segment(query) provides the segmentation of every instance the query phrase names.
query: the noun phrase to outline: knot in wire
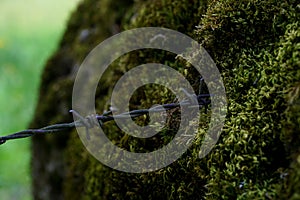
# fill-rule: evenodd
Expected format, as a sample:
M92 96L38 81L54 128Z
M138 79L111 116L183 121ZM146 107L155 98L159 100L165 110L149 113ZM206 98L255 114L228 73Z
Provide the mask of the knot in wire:
M199 105L199 104L198 100L197 95L188 93L184 88L181 88L181 92L182 90L188 98L189 103L192 105Z
M0 145L4 144L6 141L6 139L1 138L0 141Z
M96 127L94 126L98 126L102 127L102 123L101 120L98 120L97 115L94 114L86 116L87 117L84 117L78 113L78 112L74 110L70 110L69 112L73 113L75 116L79 118L79 122L82 123L78 126L84 126L86 130L86 136L88 140L90 139L89 130L90 129Z

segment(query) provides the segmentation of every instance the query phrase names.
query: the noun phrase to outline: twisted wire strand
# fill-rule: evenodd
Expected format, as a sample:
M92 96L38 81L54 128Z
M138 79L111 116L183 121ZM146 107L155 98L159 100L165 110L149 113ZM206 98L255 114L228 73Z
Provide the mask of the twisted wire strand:
M42 134L55 133L68 130L77 127L85 127L86 129L87 137L89 137L89 129L95 127L93 126L99 125L102 127L105 122L111 121L115 119L134 118L147 114L150 112L160 112L170 110L182 106L186 106L189 108L193 108L196 106L200 108L205 107L205 113L210 102L211 104L210 97L213 95L207 94L201 94L195 97L189 94L183 90L187 95L188 99L178 103L171 103L153 107L149 109L144 109L134 110L127 112L121 113L116 115L112 115L112 111L105 112L101 115L90 115L86 117L81 116L80 114L73 110L69 111L80 119L70 123L63 123L51 125L38 129L29 129L18 132L4 136L0 137L0 145L4 144L6 141L30 137L35 135ZM196 103L195 98L197 101Z

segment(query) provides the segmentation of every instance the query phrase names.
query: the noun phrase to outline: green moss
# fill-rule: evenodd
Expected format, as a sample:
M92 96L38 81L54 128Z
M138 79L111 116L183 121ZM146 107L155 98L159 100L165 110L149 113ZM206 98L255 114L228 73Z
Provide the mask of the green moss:
M86 0L79 7L71 19L57 55L48 63L43 78L41 97L46 97L46 101L39 104L36 117L37 126L52 120L52 122L67 119L67 114L61 115L61 110L51 110L53 101L65 102L71 93L66 94L62 91L70 87L69 76L75 65L80 63L93 47L117 30L151 26L167 27L184 33L194 38L205 47L216 63L223 76L228 100L228 110L224 129L217 144L212 151L203 159L198 158L199 151L210 120L210 114L203 114L200 123L200 128L192 147L179 159L167 167L154 172L142 174L129 174L110 169L92 157L84 148L74 131L70 137L65 152L64 168L65 176L63 180L64 194L67 199L248 199L298 198L300 194L299 175L299 82L300 78L299 33L299 5L296 0L278 3L274 0L245 0L241 1L227 0L220 1L180 0L163 0L135 1L133 6L131 1ZM140 64L155 61L170 66L184 74L196 90L199 86L199 74L191 67L174 55L163 51L144 50L130 53L115 61L97 90L97 112L107 109L107 101L111 94L113 84L123 73ZM168 126L159 135L148 140L136 139L118 130L114 123L105 124L105 133L119 147L138 152L151 151L172 140L179 123L175 110L167 119ZM164 103L172 101L174 97L168 90L152 84L145 90L137 90L131 101L131 109L150 107L155 103ZM82 38L83 29L90 31L88 37ZM136 123L144 124L146 120L139 118ZM48 140L47 147L54 143ZM35 154L40 155L36 147ZM65 60L67 67L62 67ZM52 98L55 93L60 94ZM44 113L48 113L45 119Z
M181 199L192 198L192 196L204 196L204 182L202 178L195 175L193 170L189 170L182 167L196 159L191 157L191 160L182 159L169 167L155 172L144 174L130 174L116 171L99 165L99 161L91 160L91 170L86 171L86 182L88 192L86 196L93 199L99 198L98 191L102 191L103 199L122 199L126 198L131 199L176 199L179 197ZM180 29L187 34L189 30L182 29L188 26L194 26L198 23L189 21L192 17L193 13L197 13L199 6L199 2L195 2L190 4L184 2L174 1L150 1L141 5L140 9L134 8L139 11L134 16L127 28L150 26L154 25L168 27L176 30ZM109 126L104 132L115 141L121 141L117 144L123 148L135 151L149 151L148 147L152 148L157 145L160 146L163 139L166 143L173 137L171 125L174 124L176 119L169 119L169 129L164 131L156 137L150 139L150 141L137 139L124 134ZM183 68L183 63L175 60L176 55L172 55L161 51L154 51L146 50L144 51L134 52L122 58L123 69L123 73L139 64L157 61L158 62L166 63L176 69ZM158 103L163 103L172 101L175 98L166 91L157 93L158 87L153 86L147 88L146 93L142 90L137 92L132 99L133 108L144 107L149 107L153 105L153 102ZM199 189L193 189L186 186L193 184L199 185ZM174 20L173 10L179 13ZM116 78L123 74L115 73ZM151 96L150 101L148 97L141 100L141 97L146 97ZM191 164L189 168L192 169L196 166ZM195 11L187 13L186 10ZM121 63L115 63L120 67ZM105 182L98 181L105 179ZM140 106L134 106L135 104Z
M284 124L281 135L282 140L285 145L287 153L287 157L291 160L290 168L282 173L287 177L284 184L281 188L282 199L299 199L300 195L300 183L299 185L300 176L299 172L300 168L300 151L299 146L300 116L299 91L300 87L299 82L299 70L290 77L291 81L290 85L286 90L287 95L286 96L287 108L284 114L285 118ZM285 34L278 52L278 57L280 61L280 66L292 66L295 68L299 68L300 60L300 51L299 53L300 45L299 46L300 38L300 32L299 23L297 22L287 26L286 34Z
M290 168L282 173L284 177L286 176L284 184L281 187L280 191L282 199L299 199L300 195L300 186L299 182L300 178L300 151L299 146L300 116L299 91L300 87L298 82L294 87L291 87L288 97L288 101L289 105L287 110L285 114L286 115L286 119L284 128L282 132L283 141L285 142L286 147L288 154L289 159L290 157L291 163Z
M299 80L299 70L297 66L299 62L299 56L297 48L299 42L296 12L297 2L283 3L279 8L275 1L223 1L221 2L213 2L207 11L206 15L201 22L197 31L199 39L210 53L216 62L223 75L229 103L228 112L224 130L218 144L213 151L204 159L209 165L210 170L208 180L209 191L207 195L207 199L231 199L236 198L245 199L254 198L258 199L273 198L278 198L278 186L284 182L280 178L281 169L288 167L288 161L283 143L281 139L281 132L286 122L286 117L284 113L287 108L287 89L292 87L295 81Z

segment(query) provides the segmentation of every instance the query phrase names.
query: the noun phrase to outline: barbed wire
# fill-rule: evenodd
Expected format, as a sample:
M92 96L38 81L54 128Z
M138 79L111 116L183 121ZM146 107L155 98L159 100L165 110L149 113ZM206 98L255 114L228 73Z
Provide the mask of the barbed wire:
M134 110L115 115L112 115L112 111L107 111L101 115L95 114L97 115L91 115L84 117L74 110L70 110L70 112L80 119L70 123L63 123L51 125L38 129L29 129L18 132L4 136L0 137L0 145L4 144L6 141L30 137L35 135L42 134L55 133L65 131L71 129L75 127L85 127L86 129L87 136L89 139L89 129L99 125L102 127L105 122L112 121L115 119L134 118L147 114L151 112L160 112L170 110L182 106L186 106L189 108L193 108L197 107L200 108L205 107L205 113L208 106L211 102L210 98L211 96L210 94L206 94L192 95L183 90L183 91L187 96L189 98L181 102L165 104L153 107L149 109L144 109Z

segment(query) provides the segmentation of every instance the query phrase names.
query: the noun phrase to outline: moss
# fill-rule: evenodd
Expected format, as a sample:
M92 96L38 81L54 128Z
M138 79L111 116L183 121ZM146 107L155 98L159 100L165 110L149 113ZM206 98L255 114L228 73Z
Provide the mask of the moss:
M290 87L287 87L286 94L287 109L284 114L285 118L284 125L281 134L281 138L285 145L287 153L287 157L290 161L290 168L283 171L282 174L285 180L280 192L282 194L281 199L299 199L300 195L300 186L299 182L300 178L299 170L300 164L299 134L300 128L300 116L299 95L299 91L300 87L299 82L299 70L290 77L292 81ZM298 22L291 24L287 27L286 33L281 43L280 48L278 52L278 57L280 61L280 66L292 66L295 68L299 67L300 60L299 49L299 45L300 31Z
M99 198L99 190L103 199L122 199L126 198L131 199L177 199L178 197L181 199L192 198L192 196L203 196L205 191L203 179L194 174L194 164L189 165L191 170L182 168L193 161L183 159L175 163L169 167L155 172L144 174L130 174L116 171L106 167L100 166L98 161L91 159L90 170L86 170L85 182L88 193L86 195L88 198L95 199ZM150 1L143 4L134 16L127 28L158 25L168 27L176 30L181 29L188 34L188 30L182 29L187 26L192 26L196 25L196 21L192 22L188 20L192 18L193 12L186 13L187 10L198 12L199 6L199 2L195 2L191 4L177 1ZM123 69L123 73L133 67L139 64L157 61L167 63L177 69L183 68L183 64L179 61L174 60L176 55L171 55L167 53L159 51L152 51L146 50L144 51L134 52L121 59L123 65L127 64ZM122 141L118 144L123 148L128 148L133 147L132 151L149 151L148 146L151 148L156 145L160 146L162 137L167 143L173 136L171 129L161 133L159 136L153 138L149 141L135 139L116 131L111 125L105 131L109 138L111 135L115 141ZM140 91L135 94L137 98L133 97L131 102L135 108L142 107L148 107L152 106L153 102L160 103L168 102L173 99L166 92L154 94L159 91L157 87L149 87L147 92ZM178 14L175 20L170 11L177 9ZM187 185L195 184L199 186L198 190L187 187ZM146 97L151 95L151 102L146 98L140 101L141 97ZM171 126L175 119L170 119L169 123ZM157 19L161 23L152 22ZM160 8L165 10L160 12ZM99 181L105 179L105 182ZM117 63L120 67L121 63ZM195 158L190 159L195 160Z
M289 89L291 89L288 96L288 100L289 104L288 108L286 112L286 119L285 125L282 132L283 142L284 140L288 152L288 156L291 161L290 168L282 171L282 176L285 180L284 184L280 187L281 199L299 199L300 195L300 186L299 182L300 178L300 156L299 141L300 117L299 112L300 114L299 93L299 82Z
M283 183L280 172L282 168L287 168L289 163L281 137L281 132L286 122L286 118L283 114L287 108L287 89L292 87L299 78L299 70L296 65L299 61L298 51L299 39L296 33L300 31L297 28L297 2L283 3L280 7L273 1L228 1L216 2L212 1L206 14L200 23L197 33L201 42L212 55L223 75L229 103L228 112L224 130L218 144L213 151L204 159L209 165L208 188L207 199L228 199L237 198L244 199L255 198L259 199L272 198L278 198L278 186ZM282 47L288 44L289 52ZM289 36L292 32L293 37Z
M36 115L35 126L68 119L62 108L70 106L71 85L73 78L70 74L93 47L110 35L124 29L151 26L167 27L184 33L194 38L205 47L216 63L223 76L228 100L228 110L224 129L218 142L212 151L203 159L198 158L202 140L210 120L210 113L203 114L200 123L200 128L192 147L179 159L167 167L150 173L140 174L130 174L113 170L101 164L86 151L74 131L59 148L65 152L65 158L60 157L58 163L64 164L63 175L57 175L63 183L65 198L70 199L253 199L299 198L299 173L299 82L300 78L299 37L299 5L296 0L280 2L273 0L245 0L241 1L225 0L221 1L211 0L174 0L130 1L86 0L79 7L70 20L59 51L49 62L44 72L40 101ZM183 73L191 83L195 90L199 88L199 74L191 67L174 55L163 51L144 50L130 53L115 61L97 90L97 109L99 113L108 107L107 101L110 96L115 81L131 68L143 63L156 62L166 64ZM177 110L169 114L167 122L168 126L158 135L148 140L136 139L118 130L114 123L105 124L105 133L119 147L138 152L146 152L160 147L171 140L178 127ZM156 103L164 103L172 101L174 97L168 90L152 84L145 90L137 90L131 101L131 109L149 107ZM40 158L46 155L58 155L50 150L51 145L58 143L61 138L56 138L52 141L46 138L38 138L34 143L34 154L42 162L49 162ZM39 174L47 172L44 165L35 161L36 166L33 171ZM45 181L54 189L56 182ZM136 123L146 123L145 119L138 119ZM63 190L60 182L57 191ZM57 101L55 107L50 104Z

